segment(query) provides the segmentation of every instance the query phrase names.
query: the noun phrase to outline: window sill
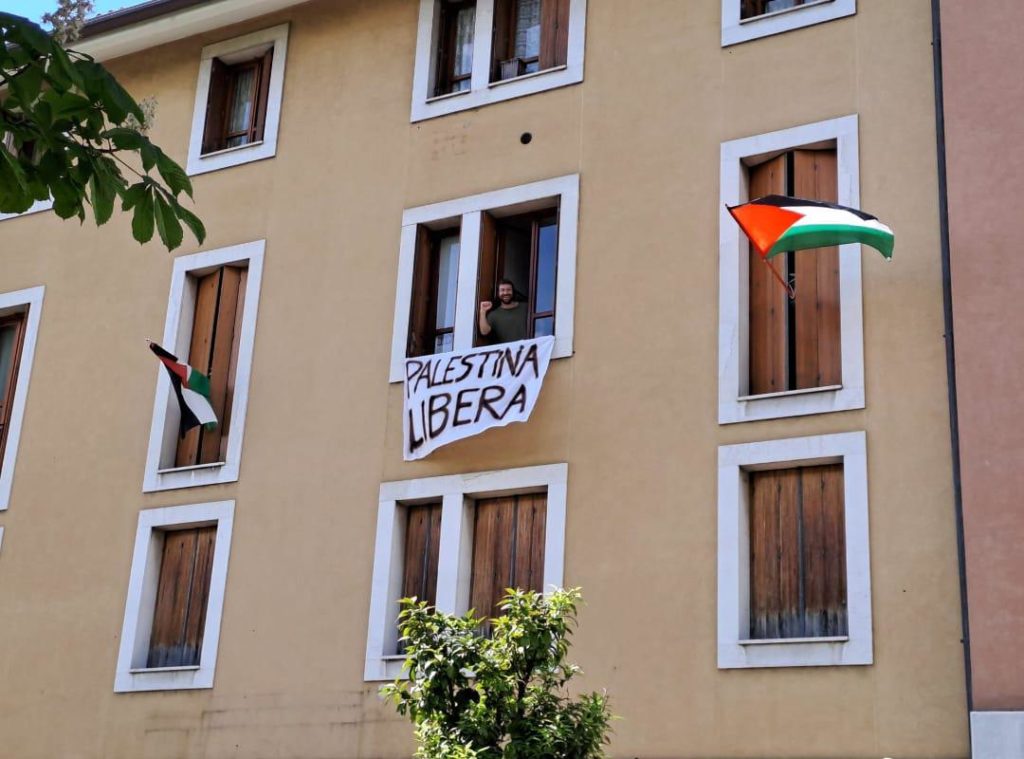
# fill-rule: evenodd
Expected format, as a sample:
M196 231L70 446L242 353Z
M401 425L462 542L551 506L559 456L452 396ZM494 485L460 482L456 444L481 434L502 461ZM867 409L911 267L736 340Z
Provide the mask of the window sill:
M830 644L839 643L845 643L849 641L849 636L835 636L831 637L814 637L792 638L758 639L742 639L736 642L742 646L772 645L783 644L807 644L826 643Z
M740 402L755 401L766 399L791 397L819 393L833 392L842 390L843 386L839 384L833 385L793 390L762 394L739 396L736 400Z
M251 142L242 145L234 146L207 153L200 154L199 159L202 160L219 156L235 153L260 146L264 144L263 139Z
M552 67L547 69L497 81L489 82L487 87L493 88L508 84L537 78L548 74L567 70L567 65L564 64ZM823 0L827 2L832 0Z
M426 99L425 103L432 103L439 102L467 95L472 93L471 88L466 90L460 90L455 92L432 96Z
M813 1L796 6L754 16L747 18L740 18L739 24L743 25L767 19L773 19L806 9L827 4L835 0L813 0Z
M200 669L200 665L190 665L188 666L165 667L151 668L133 668L129 670L130 674L142 674L174 672L197 671Z
M218 468L224 466L226 462L221 461L219 462L215 462L182 467L176 467L156 470L158 475L175 473Z

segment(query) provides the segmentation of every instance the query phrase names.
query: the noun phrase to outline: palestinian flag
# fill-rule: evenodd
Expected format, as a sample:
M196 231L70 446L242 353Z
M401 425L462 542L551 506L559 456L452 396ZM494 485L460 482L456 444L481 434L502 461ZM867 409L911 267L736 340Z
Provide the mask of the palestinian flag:
M150 341L149 346L167 370L180 407L180 424L179 433L182 438L192 428L204 424L209 430L217 426L217 418L209 402L210 382L208 377L186 364L180 363L177 357L171 354L155 343Z
M861 243L876 248L887 260L892 258L894 239L893 231L873 216L856 209L825 202L777 195L769 195L747 203L727 208L762 257L768 259L781 252L856 243Z

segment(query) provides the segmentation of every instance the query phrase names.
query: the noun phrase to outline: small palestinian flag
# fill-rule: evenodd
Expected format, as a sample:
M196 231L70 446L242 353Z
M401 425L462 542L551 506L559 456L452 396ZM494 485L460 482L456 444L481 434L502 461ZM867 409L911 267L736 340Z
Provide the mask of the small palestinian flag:
M768 259L781 252L856 243L861 243L876 248L887 260L892 258L894 235L890 228L878 221L876 217L856 209L825 202L777 195L769 195L744 204L727 208L762 257Z
M180 437L184 437L185 433L196 426L203 425L208 429L216 427L218 421L209 401L210 389L209 378L188 365L179 362L178 358L165 350L154 342L149 342L149 347L160 360L168 372L172 386L177 397L180 409Z

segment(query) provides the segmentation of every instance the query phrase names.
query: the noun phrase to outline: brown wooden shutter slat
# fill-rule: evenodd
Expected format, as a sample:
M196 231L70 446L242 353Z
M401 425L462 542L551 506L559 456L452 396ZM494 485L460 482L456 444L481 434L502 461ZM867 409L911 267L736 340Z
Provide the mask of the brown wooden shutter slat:
M756 472L750 474L751 499L749 523L750 560L750 638L775 638L777 614L780 604L778 598L778 552L779 548L778 525L778 501L774 472Z
M223 148L227 105L227 94L230 83L230 68L215 57L211 64L211 74L206 107L206 116L203 136L202 153L209 153Z
M496 288L498 256L498 226L494 216L484 211L481 216L479 261L478 266L477 295L477 306L483 301L494 301ZM478 330L474 330L477 336L475 346L487 343L487 338L480 336ZM476 307L474 317L480 312Z
M795 385L797 389L841 384L839 254L837 247L797 251L793 254L796 286L795 309ZM837 166L835 149L823 150L793 150L794 171L792 192L798 197L837 203Z
M787 292L778 282L761 257L751 244L749 253L749 394L780 392L788 389L787 350ZM781 155L751 169L749 180L749 196L752 200L768 194L786 194L786 155ZM777 256L771 260L777 268L784 256Z
M495 0L493 14L492 56L491 69L491 81L498 81L501 77L501 62L510 58L511 53L510 42L514 26L513 17L516 4L515 0Z
M514 564L514 573L509 586L543 592L544 548L544 532L546 516L546 494L532 494L519 496L515 514L516 524L516 534Z
M188 598L188 605L182 643L182 659L198 664L200 660L212 574L213 555L216 538L216 525L197 529L195 560L192 575L192 584Z
M223 414L219 420L220 438L220 446L219 461L227 461L227 445L229 437L238 366L238 356L242 331L242 323L247 286L248 268L238 268L239 277L230 358L227 375L227 388Z
M210 356L220 283L220 269L198 279L196 290L196 301L190 347L186 362L203 374L209 374ZM176 458L176 467L191 466L200 463L199 452L203 428L197 427L189 431L179 440Z
M211 463L220 461L221 441L226 431L222 423L227 402L228 375L235 336L235 327L241 271L236 267L226 266L221 268L221 283L213 327L207 375L210 379L210 402L219 423L213 430L202 430L199 463Z
M273 60L273 47L264 54L261 62L259 83L257 94L254 135L254 140L258 141L264 138L268 106L270 80Z
M801 470L803 513L805 591L804 636L834 636L847 634L846 611L845 533L843 507L843 467L838 465L810 467Z
M539 66L541 70L567 64L567 55L569 0L542 0L541 15L541 39L539 61Z
M433 347L429 339L432 332L430 308L432 285L431 279L432 243L429 229L421 225L417 229L410 315L410 323L407 350L407 357L414 357L433 353Z
M415 597L432 605L436 603L437 563L439 552L441 504L428 504L407 507L408 512L403 574L403 597Z

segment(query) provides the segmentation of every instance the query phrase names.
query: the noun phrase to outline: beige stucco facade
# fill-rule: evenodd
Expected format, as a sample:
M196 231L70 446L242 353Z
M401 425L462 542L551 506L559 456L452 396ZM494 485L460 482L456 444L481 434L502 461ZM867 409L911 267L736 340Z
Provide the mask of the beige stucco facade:
M590 0L587 10L585 79L580 84L411 124L409 116L418 10L417 0L316 1L112 61L109 67L134 95L159 99L153 140L184 164L202 46L286 21L291 25L277 157L195 177L196 207L210 231L202 249L187 238L181 254L263 239L267 240L240 478L233 484L147 494L141 493L157 368L143 341L163 326L173 258L156 244L138 247L123 215L100 230L42 213L0 222L0 293L45 284L46 292L9 510L0 513L0 753L14 757L394 757L412 754L411 728L383 704L363 674L379 485L384 481L560 462L569 464L564 578L586 594L573 656L586 670L585 687L607 689L617 715L610 754L633 757L963 757L968 750L944 356L930 17L927 0L860 0L854 16L730 47L720 46L720 4L711 0ZM897 230L895 261L863 252L865 409L720 427L717 420L719 148L724 141L851 114L859 115L861 202ZM387 383L402 211L409 207L573 173L581 175L574 356L554 361L532 420L445 447L420 463L402 462L401 386ZM867 432L874 663L868 666L719 670L716 665L716 470L719 445L853 431ZM225 499L237 501L215 685L206 690L114 694L112 686L139 510Z

